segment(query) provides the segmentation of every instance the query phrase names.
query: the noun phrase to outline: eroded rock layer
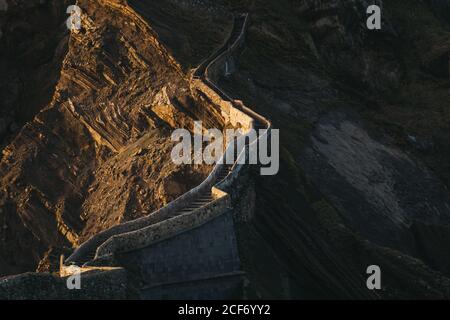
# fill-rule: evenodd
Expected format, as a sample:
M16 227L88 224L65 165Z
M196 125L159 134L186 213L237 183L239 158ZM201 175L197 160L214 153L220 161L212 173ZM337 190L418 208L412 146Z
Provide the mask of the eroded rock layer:
M41 264L40 269L49 268L57 263L56 257L67 248L77 245L94 234L113 225L148 214L182 194L203 180L210 169L206 166L175 166L169 157L173 145L169 138L174 128L192 129L194 119L203 119L206 126L220 127L222 119L208 114L208 106L191 95L183 72L171 55L159 42L156 35L149 25L120 1L77 1L82 10L82 29L62 32L60 41L68 43L65 55L58 53L54 61L62 66L51 101L45 106L39 106L42 110L21 128L10 144L4 148L0 165L1 215L0 275L34 270L46 251L52 251ZM8 29L3 40L14 39L18 36ZM8 18L22 24L23 16L13 16ZM54 9L60 16L65 7L54 5ZM12 54L18 51L17 47L9 47ZM36 2L34 9L43 5Z
M251 13L245 49L231 75L221 79L220 86L271 121L281 132L280 173L272 178L255 175L230 192L240 202L234 211L240 260L247 277L246 298L449 298L450 279L449 230L450 133L449 94L450 29L447 0L377 0L383 11L382 31L366 30L366 7L374 2L363 0L201 0L128 1L144 20L155 26L151 29L119 1L78 1L84 12L82 31L70 35L47 34L62 45L47 48L62 71L36 88L52 88L43 103L26 97L32 108L29 118L42 111L21 129L24 120L11 127L14 115L3 116L4 151L0 165L1 213L0 274L32 270L43 256L39 269L48 270L60 252L108 226L140 216L169 201L202 179L209 168L173 168L167 160L170 128L189 125L194 118L202 118L210 127L221 122L220 116L190 94L183 73L201 61L225 39L229 25L226 18L232 10ZM25 1L8 1L11 15L0 14L3 35L0 45L14 55L27 47L13 31L31 30L32 20L14 6ZM19 90L15 75L21 62L35 57L31 54L6 67L13 76L0 79L5 110L15 110ZM367 266L379 265L382 271L382 291L367 290ZM26 1L31 6L40 6L53 1ZM36 37L29 44L38 47L40 37ZM58 11L61 24L65 12Z

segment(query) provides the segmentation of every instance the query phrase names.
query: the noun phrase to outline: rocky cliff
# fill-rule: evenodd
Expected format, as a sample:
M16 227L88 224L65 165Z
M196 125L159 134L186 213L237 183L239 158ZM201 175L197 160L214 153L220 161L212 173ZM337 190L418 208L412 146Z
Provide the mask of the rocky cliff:
M19 1L9 3L1 41L3 64L13 81L2 76L2 92L10 98L1 100L7 113L2 120L7 126L0 165L0 184L1 222L0 273L4 275L34 270L43 256L54 258L94 234L115 224L145 215L174 199L202 181L209 170L207 166L177 167L170 161L171 143L170 139L171 129L183 127L192 129L193 119L204 119L205 124L220 128L222 120L213 114L208 115L208 106L191 96L180 66L160 43L151 27L131 11L122 11L119 1L81 1L77 3L83 10L81 30L69 34L65 22L65 6L55 1ZM47 269L58 261L42 261L41 267ZM16 73L26 79L22 87L14 83L20 80ZM36 34L23 35L28 29ZM27 115L20 116L22 110L26 110Z
M241 221L235 221L240 261L248 279L246 298L450 298L450 258L448 247L450 237L449 90L450 31L448 1L390 0L376 1L383 9L382 31L367 31L365 10L371 2L363 0L316 0L130 1L126 11L120 1L78 1L83 10L83 29L68 35L62 26L58 32L41 32L61 45L42 48L53 73L33 87L45 101L37 101L33 95L5 99L13 113L6 116L3 155L0 165L1 209L0 274L10 274L34 269L43 256L42 269L50 269L52 257L104 228L151 212L199 182L210 168L173 167L168 159L170 129L188 126L197 117L214 126L220 126L222 121L212 108L189 94L186 73L222 43L230 26L228 17L233 10L250 12L251 21L245 48L233 75L221 79L220 86L274 122L281 135L281 162L279 174L270 178L255 174L248 185L239 186L252 194L244 197L244 192L233 195L252 202L240 204L251 212ZM21 59L21 38L4 18L23 26L27 11L13 9L24 3L11 1L7 13L0 16L2 28L1 50L0 62ZM382 290L371 291L366 288L367 266L380 265L382 272ZM23 60L6 66L15 72L31 72ZM15 117L24 100L32 107L27 117ZM3 94L16 91L7 89L15 82L2 79ZM53 9L60 22L64 21L64 12ZM47 0L44 9L59 8ZM38 46L43 42L37 40L27 45ZM44 6L37 1L29 6Z
M255 284L254 297L341 298L448 298L449 274L448 236L450 212L448 150L449 52L450 26L442 14L449 2L395 1L376 1L382 8L382 30L370 32L366 27L366 11L369 1L325 1L255 1L249 8L252 12L252 23L247 36L247 48L241 58L239 71L231 78L223 80L222 85L273 121L281 135L281 169L277 177L256 177L256 208L253 223L241 226L239 233L246 266L251 282ZM381 266L384 285L381 291L368 291L365 284L367 266L375 264Z

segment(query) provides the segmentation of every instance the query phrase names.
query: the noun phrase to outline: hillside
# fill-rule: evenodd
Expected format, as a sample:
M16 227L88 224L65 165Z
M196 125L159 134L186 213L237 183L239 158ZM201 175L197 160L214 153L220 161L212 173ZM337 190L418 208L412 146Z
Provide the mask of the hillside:
M205 119L206 124L220 125L220 120L205 112L201 102L194 101L189 95L180 67L159 43L151 29L104 2L79 1L79 5L87 12L83 18L84 29L69 36L64 22L65 8L55 1L45 3L25 1L9 7L2 40L5 68L15 68L9 61L17 59L17 73L30 73L39 78L32 70L52 70L41 74L47 79L29 79L35 93L30 93L26 86L17 89L16 96L4 102L14 118L2 118L3 122L13 121L16 126L23 124L20 130L9 131L3 137L6 143L0 164L1 220L0 274L6 275L35 270L44 255L54 260L41 263L47 267L59 264L59 255L105 228L149 213L172 200L200 182L208 172L208 167L177 167L170 161L171 143L170 139L171 129L181 127L192 129L192 119ZM33 27L48 19L45 15L23 22L27 13L35 10L55 13L56 30L51 34ZM19 43L19 27L36 30L35 42ZM16 54L24 45L30 46L36 61ZM9 94L14 83L2 77L5 82L2 93ZM28 121L20 115L23 108L36 115ZM49 86L53 86L52 94L42 101L36 101L35 94L42 100ZM35 47L42 48L41 59L37 58ZM47 42L37 39L49 37Z
M109 227L147 215L202 182L212 166L175 166L170 160L172 130L181 127L191 129L193 120L201 119L210 127L224 128L223 120L206 101L189 91L189 72L223 44L231 27L233 12L249 12L250 20L245 46L232 76L221 78L219 87L267 118L280 130L280 172L274 176L261 176L255 169L240 195L251 212L251 219L235 220L240 260L248 281L244 298L305 299L449 299L450 285L450 165L450 4L444 0L377 0L383 8L383 30L370 32L365 25L367 0L223 0L219 1L79 0L78 4L83 10L83 30L67 34L64 23L66 7L55 1L19 1L0 17L0 69L13 78L25 79L20 85L6 77L0 77L0 138L3 145L0 166L0 276L30 271L56 271L60 253L70 253L77 245ZM367 268L371 264L382 268L383 290L366 290ZM29 20L29 9L43 13ZM17 54L28 46L33 54ZM33 30L25 39L18 33ZM47 20L54 22L51 26L41 23Z

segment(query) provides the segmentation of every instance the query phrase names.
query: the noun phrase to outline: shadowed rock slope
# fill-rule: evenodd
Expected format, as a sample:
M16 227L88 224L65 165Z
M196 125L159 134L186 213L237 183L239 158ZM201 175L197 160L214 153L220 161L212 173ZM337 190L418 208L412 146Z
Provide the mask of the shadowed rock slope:
M377 33L365 28L367 1L257 1L249 5L253 22L247 37L247 49L241 59L239 72L221 85L271 120L280 129L281 141L281 171L276 177L256 177L256 207L253 223L240 226L242 259L254 288L250 296L280 298L449 298L450 283L448 246L450 210L448 158L449 132L449 53L450 25L436 12L442 12L433 4L420 1L378 1L383 7L383 29ZM369 265L380 265L382 272L382 291L369 291L366 286L366 270Z
M24 123L30 120L51 100L55 86L59 78L61 63L67 49L68 38L64 22L67 17L65 11L70 1L40 1L36 0L22 1L10 1L2 0L0 4L0 136L0 148L4 147L17 134Z

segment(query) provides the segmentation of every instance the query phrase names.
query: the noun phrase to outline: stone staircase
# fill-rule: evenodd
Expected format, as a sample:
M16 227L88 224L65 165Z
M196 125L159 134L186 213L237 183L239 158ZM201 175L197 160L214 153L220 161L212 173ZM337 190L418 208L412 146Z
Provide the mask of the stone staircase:
M244 28L247 20L247 15L238 15L234 20L233 28L229 37L225 44L216 52L210 57L202 63L200 65L195 71L193 75L194 79L204 79L206 70L209 64L216 58L228 50L230 50L232 44L236 43Z
M197 194L195 198L188 202L181 208L172 212L165 216L154 220L153 224L182 215L191 213L211 203L215 199L211 191L212 190L206 190L198 194ZM93 246L80 257L70 263L81 266L95 259L96 255L97 246ZM217 175L217 182L219 183L225 179L229 174L232 170L233 164L224 164L218 172Z
M222 159L216 165L206 180L199 185L159 210L145 217L119 225L115 226L96 235L81 245L65 262L65 266L75 265L88 268L94 262L102 258L117 252L124 254L145 248L147 253L149 246L155 243L155 239L168 239L198 227L217 217L228 207L229 195L219 189L231 185L231 181L237 177L243 165L236 162L243 152L247 152L249 148L247 143L243 150L234 149L233 164L227 164L225 160L229 145ZM225 105L222 112L241 115L242 120L247 122L246 129L252 128L257 130L266 129L270 132L271 125L269 121L243 105L235 101L219 88L211 78L210 72L218 73L223 64L224 59L228 59L242 43L248 20L248 14L240 14L235 17L234 26L227 41L220 49L201 64L192 74L192 81L203 86L200 90L205 89L219 97L219 104ZM233 235L228 241L236 242ZM211 213L215 210L221 210L220 212ZM234 268L231 272L239 272ZM258 143L258 141L252 141L249 143ZM235 243L230 246L236 248ZM234 233L233 229L228 231ZM238 249L232 249L233 252Z

